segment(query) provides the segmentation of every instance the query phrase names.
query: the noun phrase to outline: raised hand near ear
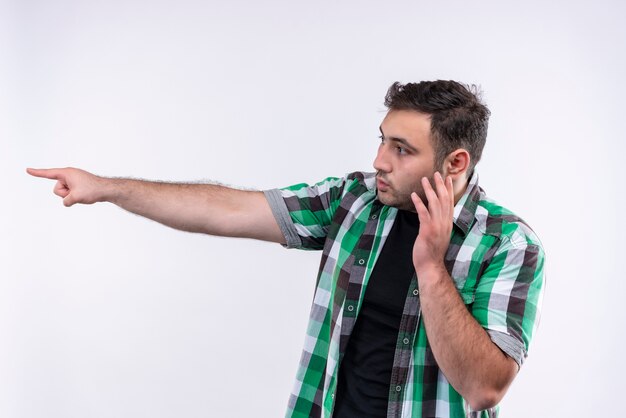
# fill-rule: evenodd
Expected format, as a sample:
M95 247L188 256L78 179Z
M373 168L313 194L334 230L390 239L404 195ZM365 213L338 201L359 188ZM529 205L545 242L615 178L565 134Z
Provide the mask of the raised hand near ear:
M37 169L28 168L26 172L32 176L56 180L53 192L57 195L63 198L63 204L68 207L78 203L87 204L91 204L105 200L105 192L107 183L107 179L99 177L81 169L71 168Z
M454 211L454 197L453 186L451 177L447 177L445 181L438 171L434 176L434 190L426 176L422 178L422 186L428 202L428 208L415 192L410 194L419 218L420 224L419 233L416 239L413 251L413 262L419 278L419 271L444 267L444 258L449 245Z

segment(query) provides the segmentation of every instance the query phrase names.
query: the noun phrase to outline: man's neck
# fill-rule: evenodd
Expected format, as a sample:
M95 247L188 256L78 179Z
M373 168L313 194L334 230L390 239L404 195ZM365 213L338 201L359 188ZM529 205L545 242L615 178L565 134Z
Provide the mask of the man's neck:
M463 176L455 181L453 181L454 199L455 206L462 197L467 189L467 188L469 184L469 180L467 177Z

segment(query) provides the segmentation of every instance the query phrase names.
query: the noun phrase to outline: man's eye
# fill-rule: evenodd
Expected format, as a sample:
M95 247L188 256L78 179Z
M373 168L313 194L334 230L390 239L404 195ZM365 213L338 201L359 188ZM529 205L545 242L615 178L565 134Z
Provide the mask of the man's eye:
M384 136L382 135L380 135L379 138L380 139L383 144L384 142Z
M397 145L396 149L398 153L399 154L403 155L406 154L406 149L402 147L398 146Z

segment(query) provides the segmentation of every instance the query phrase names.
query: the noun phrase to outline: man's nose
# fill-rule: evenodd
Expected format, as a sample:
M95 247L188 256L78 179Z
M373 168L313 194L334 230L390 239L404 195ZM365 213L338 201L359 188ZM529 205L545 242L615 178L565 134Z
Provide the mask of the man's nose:
M374 167L376 171L387 172L391 172L391 167L388 161L387 154L384 144L380 144L376 157L373 163L373 167Z

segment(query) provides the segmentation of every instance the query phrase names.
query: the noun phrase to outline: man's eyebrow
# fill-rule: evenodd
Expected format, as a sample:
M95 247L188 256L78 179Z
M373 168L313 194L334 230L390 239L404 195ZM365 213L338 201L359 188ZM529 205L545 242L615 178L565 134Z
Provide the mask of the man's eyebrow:
M417 152L417 151L408 141L403 138L395 137L385 137L385 135L382 129L382 126L379 126L379 129L383 137L389 140L400 143L410 150L410 151Z

